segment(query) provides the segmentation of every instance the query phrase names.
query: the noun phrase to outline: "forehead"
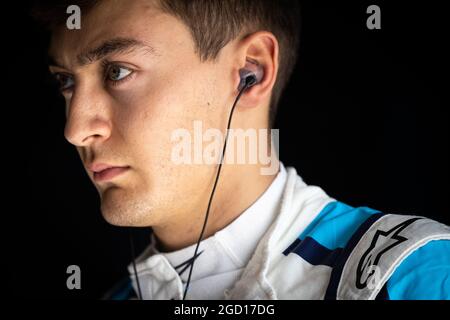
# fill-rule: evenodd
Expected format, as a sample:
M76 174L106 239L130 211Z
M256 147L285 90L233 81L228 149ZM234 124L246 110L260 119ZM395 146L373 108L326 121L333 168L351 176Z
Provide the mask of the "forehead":
M64 65L73 66L76 61L76 56L107 40L117 38L133 38L149 45L157 51L171 51L176 48L180 50L183 45L188 45L193 49L192 41L189 30L181 21L174 17L161 11L158 5L158 1L152 0L109 0L101 1L84 15L81 11L81 29L68 30L64 24L53 33L49 51L49 54Z

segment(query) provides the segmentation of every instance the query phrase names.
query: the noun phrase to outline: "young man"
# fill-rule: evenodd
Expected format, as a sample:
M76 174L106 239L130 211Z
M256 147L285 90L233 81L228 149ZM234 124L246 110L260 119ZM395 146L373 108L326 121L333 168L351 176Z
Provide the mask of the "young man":
M103 217L110 223L119 226L151 227L153 231L151 244L130 268L130 279L134 289L144 299L450 299L450 228L433 221L415 216L388 215L366 207L353 208L328 196L321 188L307 185L295 171L280 164L279 169L270 174L263 174L267 164L259 162L231 163L225 156L216 187L219 164L195 160L198 154L181 163L174 158L175 138L180 131L196 139L200 123L201 132L220 132L226 138L227 123L232 119L230 128L262 132L270 128L281 93L295 65L298 40L298 8L294 1L161 0L71 1L65 6L36 9L36 15L50 24L52 32L50 70L58 81L66 102L66 137L77 149L88 174L99 192ZM81 29L69 29L66 24L68 4L78 4L81 9ZM129 297L126 286L111 294L110 298ZM264 145L271 155L275 154L270 133ZM196 247L206 214L208 218L198 252ZM248 75L254 75L254 83L243 88ZM192 154L209 144L201 140ZM255 151L249 147L243 151L247 155ZM223 149L215 148L216 159ZM191 278L188 274L194 260Z

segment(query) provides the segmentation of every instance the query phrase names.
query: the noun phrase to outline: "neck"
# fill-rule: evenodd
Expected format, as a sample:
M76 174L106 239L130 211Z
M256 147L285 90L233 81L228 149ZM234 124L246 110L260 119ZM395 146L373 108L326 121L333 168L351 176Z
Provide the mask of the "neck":
M258 199L267 189L276 177L277 173L270 175L261 175L261 165L223 165L213 198L205 231L203 235L202 240L207 238L226 227L238 217ZM157 242L158 249L162 252L176 251L197 243L203 226L210 194L212 190L213 180L207 194L203 199L205 203L198 206L203 209L189 215L185 214L186 220L172 223L168 226L154 226L153 229Z

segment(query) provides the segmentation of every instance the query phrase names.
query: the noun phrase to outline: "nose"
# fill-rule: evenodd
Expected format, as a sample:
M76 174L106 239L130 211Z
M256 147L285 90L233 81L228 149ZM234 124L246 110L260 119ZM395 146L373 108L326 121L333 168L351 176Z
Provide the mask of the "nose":
M66 139L72 144L78 147L85 147L90 145L95 142L106 140L111 136L111 113L109 105L109 101L107 95L99 90L79 87L73 93L67 107L66 118L66 123L64 133Z

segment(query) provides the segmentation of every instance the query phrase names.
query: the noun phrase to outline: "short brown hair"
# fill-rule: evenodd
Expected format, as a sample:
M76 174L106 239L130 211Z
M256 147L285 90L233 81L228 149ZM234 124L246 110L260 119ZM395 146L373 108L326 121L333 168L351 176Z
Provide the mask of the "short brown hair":
M223 47L243 32L250 33L260 30L266 30L273 33L279 41L280 50L279 57L279 73L271 96L269 121L271 126L274 122L279 101L293 71L297 60L300 26L300 12L298 0L159 0L160 8L165 12L177 17L187 25L191 32L199 56L202 61L212 60L216 58ZM56 5L54 0L49 5L48 1L37 1L32 14L38 21L42 22L51 30L64 22L67 15L65 11L68 5L75 4L82 8L82 12L86 12L101 0L59 0Z

